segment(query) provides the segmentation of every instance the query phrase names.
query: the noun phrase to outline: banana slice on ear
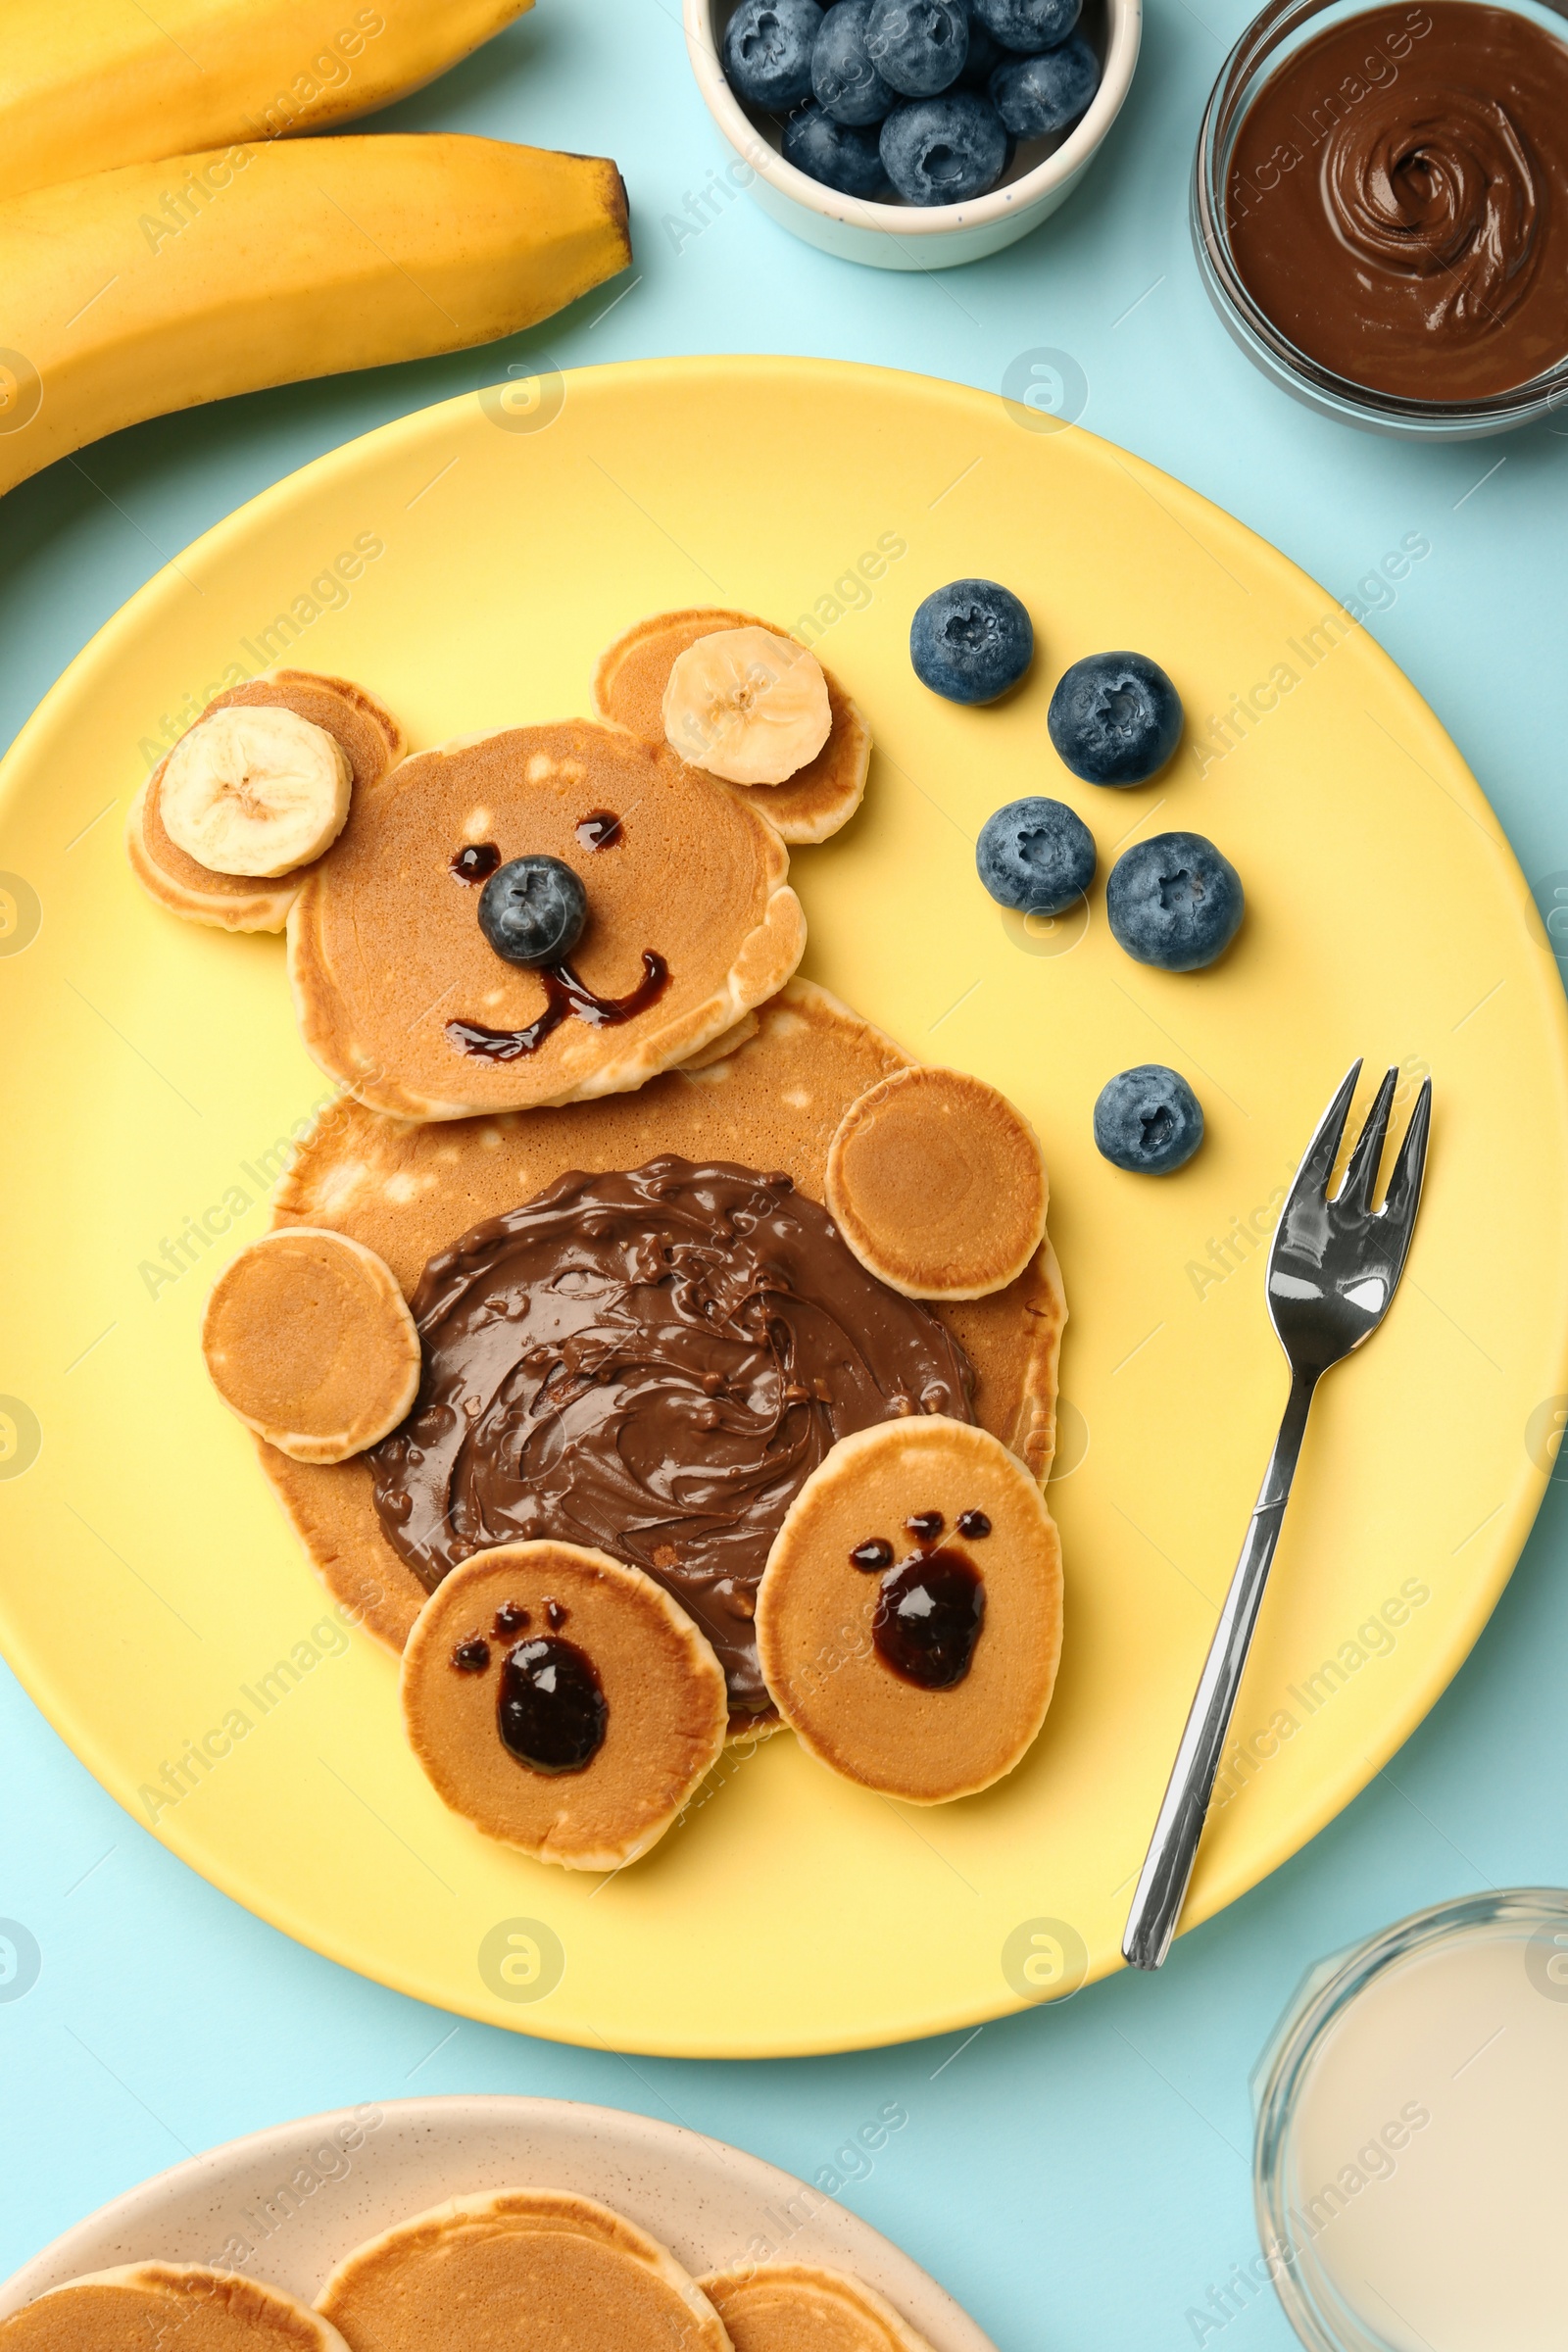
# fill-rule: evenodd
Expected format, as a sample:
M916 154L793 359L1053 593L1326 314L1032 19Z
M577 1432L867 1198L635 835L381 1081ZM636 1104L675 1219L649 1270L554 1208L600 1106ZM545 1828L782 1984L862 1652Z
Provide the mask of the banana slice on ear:
M160 805L164 826L176 846L212 872L248 877L278 877L318 858L338 835L348 815L352 771L344 752L331 734L282 705L257 705L218 709L188 731L171 754L162 780Z
M663 695L662 713L666 739L683 760L732 783L750 786L781 783L814 759L828 739L832 721L828 692L821 666L808 650L760 626L722 630L697 640L673 663Z

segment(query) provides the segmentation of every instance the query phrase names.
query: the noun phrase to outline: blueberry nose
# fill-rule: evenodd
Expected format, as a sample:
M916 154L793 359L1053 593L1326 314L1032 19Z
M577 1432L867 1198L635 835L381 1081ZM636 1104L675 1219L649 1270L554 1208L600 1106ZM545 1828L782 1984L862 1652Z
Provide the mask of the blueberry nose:
M558 962L570 955L581 935L587 918L587 899L583 883L572 868L558 858L532 854L507 862L491 875L480 894L477 910L479 925L490 946L505 961L533 967Z

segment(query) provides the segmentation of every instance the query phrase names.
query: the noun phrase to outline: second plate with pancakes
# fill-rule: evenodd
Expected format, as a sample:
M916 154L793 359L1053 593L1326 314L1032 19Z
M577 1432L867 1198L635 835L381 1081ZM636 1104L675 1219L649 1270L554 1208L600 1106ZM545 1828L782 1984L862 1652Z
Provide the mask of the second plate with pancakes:
M528 2352L995 2352L981 2331L908 2257L830 2197L738 2149L633 2113L547 2099L464 2095L403 2100L304 2119L220 2147L136 2187L69 2231L0 2289L0 2345L43 2352L128 2352L139 2307L163 2296L185 2343L184 2309L215 2314L220 2332L188 2336L206 2352L514 2352L519 2308L528 2312ZM258 2243L254 2218L310 2151L318 2170L331 2158L332 2186L292 2213L288 2229ZM910 2119L891 2100L875 2130L884 2142ZM74 2284L108 2274L109 2295ZM73 2297L87 2326L68 2333Z

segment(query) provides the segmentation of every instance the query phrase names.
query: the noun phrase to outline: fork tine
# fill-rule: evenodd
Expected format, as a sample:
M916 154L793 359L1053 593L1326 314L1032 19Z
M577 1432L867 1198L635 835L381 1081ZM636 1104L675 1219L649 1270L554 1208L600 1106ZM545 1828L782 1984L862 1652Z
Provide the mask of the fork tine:
M1361 1057L1357 1057L1325 1112L1293 1184L1288 1205L1314 1192L1320 1199L1325 1195L1362 1065Z
M1432 1086L1430 1077L1424 1081L1389 1183L1383 1214L1401 1239L1402 1248L1407 1248L1421 1192L1429 1134Z
M1387 1070L1355 1145L1336 1200L1338 1203L1364 1213L1369 1210L1384 1148L1390 1114L1398 1074L1396 1067Z

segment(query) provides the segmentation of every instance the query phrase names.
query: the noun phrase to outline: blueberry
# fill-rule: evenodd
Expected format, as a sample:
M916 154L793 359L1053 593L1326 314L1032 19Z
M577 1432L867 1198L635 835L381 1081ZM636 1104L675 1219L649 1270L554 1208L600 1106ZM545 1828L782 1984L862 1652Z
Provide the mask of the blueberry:
M1096 1102L1093 1124L1096 1145L1102 1156L1120 1168L1139 1173L1165 1174L1185 1164L1199 1149L1204 1134L1203 1110L1189 1085L1179 1074L1162 1065L1151 1064L1128 1069L1109 1080Z
M819 105L835 122L858 127L882 122L896 102L896 92L880 77L867 53L864 34L874 0L838 0L826 15L812 53L812 87Z
M850 196L871 200L887 190L887 176L882 164L876 129L845 125L814 104L801 109L787 120L782 135L783 159L823 185ZM852 6L856 0L840 0L840 5Z
M971 14L1004 48L1017 53L1036 54L1057 46L1073 31L1080 16L1081 0L969 0Z
M1245 907L1244 888L1234 867L1209 840L1190 832L1171 832L1135 845L1116 861L1106 884L1106 909L1110 928L1119 945L1138 961L1171 971L1191 971L1209 965L1224 952L1241 924Z
M1085 658L1068 667L1054 692L1046 719L1052 742L1064 764L1079 778L1096 784L1121 787L1145 783L1164 765L1176 748L1183 726L1183 707L1174 684L1158 664L1138 653L1116 652Z
M480 929L495 952L507 961L524 966L555 963L570 954L582 933L588 909L584 883L566 863L546 855L528 855L502 864L484 885L477 907Z
M957 86L984 92L993 72L1005 61L1006 54L971 13L966 60Z
M969 19L964 0L872 0L864 40L869 60L879 75L895 91L907 97L929 97L947 89L956 81L966 60Z
M889 177L906 202L926 207L966 202L987 192L999 180L1009 159L1009 141L991 104L973 94L960 92L897 108L882 125L881 156Z
M804 102L812 95L811 62L814 45L823 23L823 13L816 0L740 0L725 27L721 47L725 74L739 98L760 109L784 112Z
M1061 132L1084 116L1100 84L1100 63L1088 42L1076 34L1057 49L1002 63L990 78L989 94L1006 128L1017 137L1037 138Z
M1016 684L1030 665L1034 648L1033 628L1026 609L1014 595L995 582L971 578L956 581L930 594L917 609L910 627L910 660L918 677L930 690L952 701L973 706L993 702ZM886 156L887 130L885 125L882 150Z
M1009 804L994 812L982 829L976 846L976 864L981 882L992 898L1004 906L1023 912L1054 915L1064 910L1086 891L1095 873L1097 855L1093 836L1078 815L1061 802L1032 796Z

